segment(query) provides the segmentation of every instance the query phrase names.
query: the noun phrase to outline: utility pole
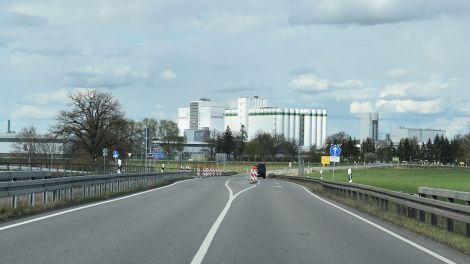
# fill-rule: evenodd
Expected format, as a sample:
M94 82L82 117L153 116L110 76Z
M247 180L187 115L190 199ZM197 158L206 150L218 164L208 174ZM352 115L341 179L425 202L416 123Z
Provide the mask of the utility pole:
M148 166L147 162L148 158L148 127L145 127L144 131L144 135L145 151L145 164L144 169L145 167L145 172L147 172L147 168Z

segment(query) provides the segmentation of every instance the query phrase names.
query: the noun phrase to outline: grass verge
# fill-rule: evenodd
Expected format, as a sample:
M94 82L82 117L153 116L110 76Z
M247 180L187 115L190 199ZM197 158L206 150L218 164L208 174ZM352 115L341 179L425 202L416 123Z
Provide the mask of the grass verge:
M303 185L315 193L321 196L338 202L345 205L359 210L370 215L375 216L383 220L407 229L436 241L450 246L470 256L470 239L464 236L420 222L414 219L388 211L383 211L379 208L368 205L357 200L342 197L334 195L325 191L319 186L314 184L303 182L299 182L292 180L288 180Z
M7 205L3 205L0 209L0 223L9 221L37 214L49 212L66 208L74 206L96 202L140 192L143 191L165 186L185 179L178 179L176 180L171 180L163 181L157 184L152 185L147 187L142 187L130 190L110 193L102 194L102 195L83 198L81 196L71 199L62 199L55 202L51 202L46 204L40 204L33 206L29 206L28 202L20 202L15 210Z

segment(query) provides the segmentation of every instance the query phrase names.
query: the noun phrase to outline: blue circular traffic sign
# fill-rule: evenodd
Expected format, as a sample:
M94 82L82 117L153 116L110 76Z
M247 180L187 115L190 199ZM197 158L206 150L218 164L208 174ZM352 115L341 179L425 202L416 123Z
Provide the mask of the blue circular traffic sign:
M330 152L331 156L339 156L341 152L341 147L337 145L334 145L330 147Z

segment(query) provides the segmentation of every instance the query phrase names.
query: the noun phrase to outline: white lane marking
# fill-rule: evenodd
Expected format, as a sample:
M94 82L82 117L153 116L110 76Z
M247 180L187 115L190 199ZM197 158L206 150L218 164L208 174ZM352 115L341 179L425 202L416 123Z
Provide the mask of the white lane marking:
M378 229L404 242L430 255L440 260L445 263L450 264L456 264L456 263L422 246L403 237L377 224L356 214L345 209L320 197L314 194L304 186L294 183L295 184L302 188L308 193L314 197L340 210Z
M228 182L232 179L228 179L225 184L226 188L228 189L230 194L229 199L226 205L216 220L206 236L195 256L194 256L190 264L201 264L208 250L217 231L219 227L227 213L233 201L241 194L257 186L256 184L252 186L241 191L234 195L232 191L228 185Z
M2 227L0 227L0 231L1 231L28 224L31 223L43 220L57 216L89 208L109 203L129 198L145 194L151 192L159 190L173 186L179 183L180 183L193 180L194 179L189 179L187 180L179 181L172 184L154 189L141 192L122 197L116 198L114 199L87 205L72 209L40 217L21 222L9 225Z

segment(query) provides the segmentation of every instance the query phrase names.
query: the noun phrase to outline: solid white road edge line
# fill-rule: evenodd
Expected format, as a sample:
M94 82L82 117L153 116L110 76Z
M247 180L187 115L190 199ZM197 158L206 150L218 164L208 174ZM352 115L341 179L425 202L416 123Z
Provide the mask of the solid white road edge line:
M52 214L36 218L21 222L9 225L2 227L0 227L0 231L1 231L28 224L31 223L43 220L54 217L73 212L93 207L125 199L145 194L151 192L159 190L170 187L183 182L194 180L195 179L189 179L187 180L179 181L172 184L153 189L133 194L113 199L87 205L75 208Z
M228 182L232 179L228 179L225 183L226 188L229 190L230 195L226 205L216 220L206 236L195 256L194 256L190 264L201 264L207 252L216 233L219 227L226 215L233 201L241 194L257 186L256 184L233 195L233 192L228 185Z
M418 249L440 260L445 263L450 264L456 264L456 263L422 246L403 237L377 224L356 214L345 209L320 197L313 193L305 187L296 183L293 184L297 185L302 188L308 193L314 197L340 210L366 223L392 236Z

